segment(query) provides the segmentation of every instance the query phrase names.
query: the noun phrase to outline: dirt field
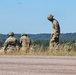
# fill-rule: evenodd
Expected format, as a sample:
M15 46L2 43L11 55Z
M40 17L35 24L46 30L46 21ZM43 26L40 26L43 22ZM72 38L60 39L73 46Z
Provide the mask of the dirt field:
M8 55L2 55L4 56L0 55L0 75L76 75L76 57L71 57L73 56L69 57L71 56L19 56L17 55L18 56L14 55L16 56L12 55L14 56L10 55L12 56Z

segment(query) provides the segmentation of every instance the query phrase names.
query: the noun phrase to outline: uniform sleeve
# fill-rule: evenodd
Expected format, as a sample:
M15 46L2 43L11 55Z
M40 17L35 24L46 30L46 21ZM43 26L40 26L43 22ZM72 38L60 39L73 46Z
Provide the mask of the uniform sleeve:
M7 48L8 44L8 38L4 43L4 50Z
M59 35L60 33L60 29L58 21L54 21L54 31L55 35Z

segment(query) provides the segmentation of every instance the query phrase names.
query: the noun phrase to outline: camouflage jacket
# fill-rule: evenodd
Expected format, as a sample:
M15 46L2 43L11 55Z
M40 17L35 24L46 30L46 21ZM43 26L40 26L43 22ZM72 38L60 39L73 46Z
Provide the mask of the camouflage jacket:
M60 34L60 27L58 22L55 18L52 23L53 25L52 36L54 35L55 36L59 36Z
M30 39L26 36L22 36L20 39L20 43L22 47L29 47L30 45Z
M4 43L4 49L6 49L8 47L16 47L17 43L17 39L14 37L10 36L9 39L8 37Z

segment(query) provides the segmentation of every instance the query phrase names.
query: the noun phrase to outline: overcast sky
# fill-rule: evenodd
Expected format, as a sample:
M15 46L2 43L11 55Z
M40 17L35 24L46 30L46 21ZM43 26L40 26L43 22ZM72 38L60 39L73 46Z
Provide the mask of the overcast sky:
M47 33L51 33L52 31L52 24L51 22L47 20L47 15L49 14L53 14L55 19L57 19L60 25L61 31L61 33L75 33L76 31L76 0L0 0L0 33L2 34L6 34L11 31L13 31L15 33L23 33L32 34Z

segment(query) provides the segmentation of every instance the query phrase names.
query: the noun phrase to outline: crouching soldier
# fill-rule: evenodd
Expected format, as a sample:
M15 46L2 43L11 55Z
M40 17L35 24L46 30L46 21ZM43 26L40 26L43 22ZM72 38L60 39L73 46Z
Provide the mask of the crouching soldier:
M24 34L21 34L20 42L21 46L21 50L27 53L29 50L31 42L29 38L28 39L27 34L23 33Z
M17 50L17 45L18 41L17 40L14 36L14 33L13 32L9 32L7 35L8 37L4 43L4 53L7 53L7 51L12 51L13 49L13 51Z

